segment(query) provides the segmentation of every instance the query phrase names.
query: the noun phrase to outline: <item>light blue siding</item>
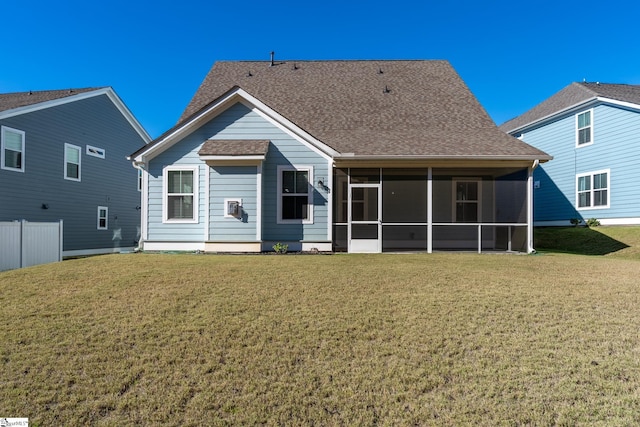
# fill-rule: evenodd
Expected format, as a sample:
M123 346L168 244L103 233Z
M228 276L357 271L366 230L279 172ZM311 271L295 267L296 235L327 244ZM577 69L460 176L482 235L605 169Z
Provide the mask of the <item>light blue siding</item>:
M320 177L326 181L329 176L329 161L264 118L241 103L237 103L226 110L151 160L149 170L148 240L169 241L256 241L258 210L262 211L262 241L329 241L327 221L329 204L326 192L314 186L314 224L277 224L277 170L279 165L312 166L315 183ZM194 165L200 164L199 220L197 224L173 224L162 223L162 169L170 165ZM209 182L205 183L205 168L209 168L196 154L207 139L257 139L270 141L269 149L262 167L262 178L261 207L257 206L258 191L257 167L228 167L214 166L209 169ZM247 215L246 222L223 217L222 205L224 198L242 198ZM209 217L205 219L205 203L208 198ZM209 221L209 234L205 236L207 227L204 221Z
M288 138L280 138L272 141L272 146L269 151L264 167L264 195L263 239L270 241L329 241L327 231L329 200L329 194L315 185L322 178L325 182L330 174L327 160L306 147ZM313 224L277 224L278 187L277 170L279 165L294 166L311 166L313 170Z
M64 220L64 251L85 251L108 252L120 247L130 248L136 246L139 237L141 196L137 186L137 171L125 157L146 142L130 124L105 93L95 96L14 116L0 120L1 125L25 131L25 173L0 169L0 180L3 190L0 194L0 221L25 219L29 221L55 221ZM81 147L81 181L73 181L64 179L64 143ZM97 230L97 206L108 207L108 230ZM105 150L105 158L99 158L85 154L87 144Z
M211 168L210 177L211 196L210 201L210 224L209 241L256 241L258 219L257 192L257 166L216 166ZM242 214L237 218L225 217L225 199L242 199Z
M569 115L523 134L524 141L546 152L555 158L551 161L541 165L534 173L534 181L540 182L540 187L534 190L534 221L567 221L571 218L583 218L611 219L640 217L640 187L635 183L640 157L640 113L609 105L600 104L594 108L593 119L593 144L576 148L575 141L575 115ZM610 169L609 184L609 209L576 209L576 175L598 171Z

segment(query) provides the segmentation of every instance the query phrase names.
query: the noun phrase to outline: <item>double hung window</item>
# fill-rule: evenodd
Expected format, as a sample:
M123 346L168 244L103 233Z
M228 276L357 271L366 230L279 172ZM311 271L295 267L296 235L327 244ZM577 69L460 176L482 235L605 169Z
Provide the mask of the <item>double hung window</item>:
M313 220L313 206L312 202L313 192L312 181L313 183L312 167L298 167L294 168L284 167L278 167L278 196L279 200L278 207L278 222L283 223L311 223Z
M577 199L576 204L579 209L600 208L609 208L609 177L610 173L609 170L604 170L591 173L583 174L577 176Z
M198 166L192 167L175 167L165 168L164 173L164 220L174 222L197 222L198 218L197 211L197 200Z
M480 181L476 179L461 179L453 181L454 195L454 222L471 223L475 223L480 221L479 209L480 203Z
M97 215L97 229L100 230L107 230L108 228L108 207L98 206Z
M1 151L0 155L1 167L3 169L21 172L24 172L25 144L25 132L7 127L3 126L1 128Z
M582 146L590 144L593 142L592 127L592 109L576 115L576 146Z
M77 146L69 144L65 144L64 149L65 149L64 156L64 178L68 180L79 181L81 180L81 148Z

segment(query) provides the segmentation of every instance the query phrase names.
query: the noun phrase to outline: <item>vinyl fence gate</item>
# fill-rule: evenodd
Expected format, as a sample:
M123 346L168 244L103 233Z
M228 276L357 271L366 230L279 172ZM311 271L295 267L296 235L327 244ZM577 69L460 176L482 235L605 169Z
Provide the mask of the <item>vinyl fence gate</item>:
M0 271L20 268L52 262L62 261L63 241L63 221L55 222L29 222L25 220L20 221L0 222Z

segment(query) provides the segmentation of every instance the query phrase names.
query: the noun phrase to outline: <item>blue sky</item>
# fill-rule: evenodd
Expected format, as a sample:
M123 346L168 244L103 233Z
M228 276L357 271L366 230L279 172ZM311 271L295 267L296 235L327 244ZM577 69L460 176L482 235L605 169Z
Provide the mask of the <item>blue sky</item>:
M519 115L574 81L640 84L640 43L637 31L640 2L628 0L594 1L495 1L489 0L359 1L225 0L137 1L21 0L2 2L3 23L0 27L2 46L2 65L0 73L0 92L112 86L152 137L156 137L174 125L213 63L219 60L268 60L271 50L281 60L375 59L445 59L451 63L497 124Z

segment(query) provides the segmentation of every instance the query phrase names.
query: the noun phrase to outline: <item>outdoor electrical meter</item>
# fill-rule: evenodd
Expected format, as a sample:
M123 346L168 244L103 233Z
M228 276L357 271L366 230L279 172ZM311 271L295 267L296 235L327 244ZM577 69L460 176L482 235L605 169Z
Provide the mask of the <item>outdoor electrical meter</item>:
M241 200L237 199L226 199L225 202L225 216L228 217L236 217L240 216L242 211Z
M229 215L233 216L238 215L239 211L239 202L237 201L229 201L227 204L227 215Z

